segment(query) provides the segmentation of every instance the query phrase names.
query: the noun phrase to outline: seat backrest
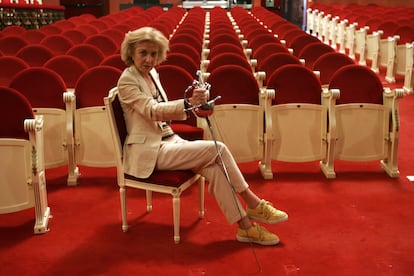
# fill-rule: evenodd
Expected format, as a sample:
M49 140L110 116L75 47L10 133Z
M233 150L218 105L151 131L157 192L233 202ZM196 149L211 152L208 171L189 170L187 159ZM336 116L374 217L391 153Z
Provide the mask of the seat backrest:
M194 62L191 58L184 54L178 53L169 53L166 60L161 64L166 64L175 65L180 67L184 69L194 77L196 73L199 69L200 71L200 66Z
M23 60L17 57L13 56L1 56L0 59L0 86L9 86L10 83L12 78L19 72L27 68L29 68L29 64L28 64Z
M331 47L323 43L318 42L314 42L309 44L302 49L298 55L299 58L305 60L305 66L309 68L312 68L315 61L318 58L322 55L326 53L333 52L337 52Z
M202 47L202 41L195 37L188 34L176 34L178 35L174 35L170 40L170 45L172 45L175 43L183 43L191 45L199 52L201 53Z
M222 53L228 52L240 54L240 55L245 56L242 46L230 43L222 43L211 48L208 56L208 59L210 59L215 56Z
M118 48L118 46L114 40L107 35L100 34L96 34L86 38L84 42L85 44L89 44L95 46L101 50L105 56L110 55L115 53Z
M0 116L2 119L2 126L0 129L0 138L6 138L29 139L28 134L24 129L24 120L34 118L31 104L25 96L15 89L7 87L0 87L0 95L1 99L0 104Z
M336 102L337 104L362 103L383 104L383 86L379 78L372 70L367 67L355 64L344 66L337 70L332 77L328 87L331 89L340 89L340 96Z
M62 33L63 36L71 40L74 44L78 44L83 43L83 42L86 38L88 36L79 30L74 29L70 29L63 32Z
M119 146L120 152L122 155L122 148L126 139L127 135L127 129L122 107L119 98L118 94L116 90L113 90L114 95L110 102L110 104L108 108L108 112L111 112L112 117L115 121L112 121L115 132L118 136L119 140Z
M347 65L355 64L354 60L348 56L344 54L336 52L329 52L331 53L326 53L317 58L313 64L312 71L320 71L320 80L322 84L328 84L330 81L333 74L340 68Z
M289 64L280 67L271 74L267 82L267 87L276 91L273 104L306 103L313 104L321 104L321 96L322 88L319 80L314 72L302 65L294 64Z
M295 37L290 44L290 45L291 46L287 45L293 49L293 54L297 56L298 56L301 50L310 43L314 42L318 42L322 43L318 38L305 33L306 34L300 35Z
M196 64L200 64L201 54L200 52L197 52L196 48L195 48L191 45L184 43L176 43L172 45L170 45L169 49L169 53L179 53L187 55L193 59L193 60Z
M5 36L1 38L0 39L0 51L5 54L11 55L15 55L20 49L29 44L30 43L20 36L14 35L8 35L10 36Z
M207 67L207 72L211 72L220 67L220 66L232 64L234 65L238 65L246 69L251 71L253 69L247 60L247 59L239 54L235 53L229 53L222 53L215 56L211 59Z
M192 84L194 80L193 76L185 70L177 66L173 65L166 64L162 64L156 67L159 74L160 80L166 93L169 100L183 99L184 93L188 86ZM188 117L184 122L194 126L196 125L196 120L193 115Z
M301 65L301 61L295 56L289 53L281 52L279 53L275 53L271 54L258 64L258 71L262 71L266 73L266 80L268 80L272 73L279 68L284 65L291 64L296 64Z
M44 65L44 67L52 70L59 74L63 79L65 83L68 88L74 88L79 78L88 68L84 62L77 58L73 56L67 55L58 55L48 60Z
M211 93L210 97L213 98L219 96L223 97L215 103L218 104L246 104L259 105L259 89L257 81L252 72L238 65L223 65L212 72L206 81L211 84Z
M117 85L118 80L122 72L118 69L111 66L101 65L90 68L81 75L75 86L76 102L76 108L81 108L95 106L103 106L104 104L103 100L110 90Z
M50 59L55 55L50 49L43 45L39 44L31 44L25 46L19 50L16 54L16 56L22 59L31 66L42 66Z
M124 61L122 61L121 56L119 53L115 53L117 54L110 55L105 57L100 64L100 65L104 65L111 66L123 71L127 66L126 65Z
M63 54L67 52L74 44L72 41L61 34L56 34L54 35L49 35L44 38L40 41L40 44L45 46L51 50L54 54Z
M261 34L254 37L248 41L248 43L247 47L252 49L252 51L253 51L258 48L262 45L266 43L271 43L275 42L276 43L280 43L280 42L276 37L269 33L265 34Z
M29 29L20 36L30 43L38 43L47 35L42 32L36 29Z
M12 80L9 86L17 90L27 97L29 101L34 108L54 108L65 109L65 105L63 99L63 94L66 90L66 86L63 79L55 72L47 68L41 67L30 67L18 73Z
M258 63L258 64L262 61L268 56L274 53L282 52L286 53L290 53L287 47L280 43L271 42L269 43L265 43L256 49L252 49L252 58L256 59Z
M399 35L400 39L398 40L398 44L401 44L410 43L414 42L414 26L409 25L405 25L399 27L395 30L394 35Z
M94 66L99 65L105 57L103 52L98 48L94 45L81 43L74 46L67 51L66 54L74 56L80 59L85 62L89 69L90 68Z

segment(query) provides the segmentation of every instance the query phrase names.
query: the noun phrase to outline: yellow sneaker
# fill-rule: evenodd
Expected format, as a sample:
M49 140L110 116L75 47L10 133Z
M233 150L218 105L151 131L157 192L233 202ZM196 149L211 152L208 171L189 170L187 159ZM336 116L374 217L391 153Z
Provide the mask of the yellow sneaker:
M288 215L284 212L273 207L273 205L269 202L262 199L258 206L254 209L247 208L246 212L249 218L252 219L262 222L270 224L274 224L282 222L287 220L288 219Z
M249 242L256 243L262 245L275 245L279 243L279 237L276 235L270 232L262 226L256 223L254 223L251 225L253 226L248 229L244 229L238 228L236 237L239 242Z

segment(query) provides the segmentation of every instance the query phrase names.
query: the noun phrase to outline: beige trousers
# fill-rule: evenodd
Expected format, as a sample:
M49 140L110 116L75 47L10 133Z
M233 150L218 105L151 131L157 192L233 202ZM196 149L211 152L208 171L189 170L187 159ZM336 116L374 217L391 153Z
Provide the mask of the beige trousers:
M214 141L203 140L193 141L182 140L177 134L161 142L161 144L156 166L160 170L183 170L190 169L204 176L206 180L209 184L208 188L209 192L216 200L227 221L231 224L235 223L247 214L239 201L237 194L246 190L248 186L233 157L225 144L221 142L217 142L217 147ZM218 148L229 176L230 183L229 184L217 152Z

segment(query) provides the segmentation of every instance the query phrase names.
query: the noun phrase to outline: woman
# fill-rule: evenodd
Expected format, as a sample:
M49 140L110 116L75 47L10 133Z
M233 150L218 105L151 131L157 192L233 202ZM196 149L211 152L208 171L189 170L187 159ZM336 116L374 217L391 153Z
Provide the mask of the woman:
M286 213L275 208L269 202L262 200L251 191L227 147L222 143L218 141L218 147L227 170L231 183L228 182L217 153L217 149L213 141L187 141L174 134L168 122L172 120L184 120L187 116L185 109L191 106L196 106L207 102L205 89L195 89L189 99L184 99L169 101L160 83L158 75L154 67L166 59L168 48L168 41L162 33L152 27L145 27L127 33L121 47L121 58L128 66L123 72L118 83L119 94L127 126L128 134L124 147L124 164L126 173L139 178L146 178L150 176L154 169L165 170L181 170L190 169L204 176L209 184L209 191L215 198L221 210L230 224L238 222L237 240L243 242L252 242L264 245L273 245L279 242L279 237L258 224L251 221L251 219L273 224L284 221L288 218ZM238 198L233 191L239 194L248 207L244 210Z

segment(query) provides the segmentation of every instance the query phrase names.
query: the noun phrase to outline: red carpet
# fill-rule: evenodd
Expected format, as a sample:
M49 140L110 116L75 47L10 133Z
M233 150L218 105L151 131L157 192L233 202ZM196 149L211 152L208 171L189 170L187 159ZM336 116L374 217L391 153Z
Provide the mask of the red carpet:
M391 179L381 169L378 162L360 163L340 162L336 163L337 179L327 180L320 171L317 162L298 164L275 162L273 167L275 172L274 180L266 181L261 178L256 162L240 165L253 190L289 213L289 220L279 225L272 225L267 227L281 237L281 244L273 247L267 247L238 243L235 239L236 226L228 225L211 196L206 193L206 217L202 220L198 220L197 192L195 188L182 196L181 232L182 242L176 246L173 241L171 200L169 196L154 194L154 211L146 215L144 193L140 191L130 191L129 211L130 229L127 233L122 233L118 190L114 169L81 168L82 175L78 187L66 187L64 169L47 171L48 199L53 217L50 221L50 232L43 235L33 235L33 209L14 214L0 215L0 275L319 275L412 275L414 264L414 183L407 180L407 175L414 175L414 144L411 137L414 132L414 96L407 96L400 101L401 131L399 157L400 179Z

